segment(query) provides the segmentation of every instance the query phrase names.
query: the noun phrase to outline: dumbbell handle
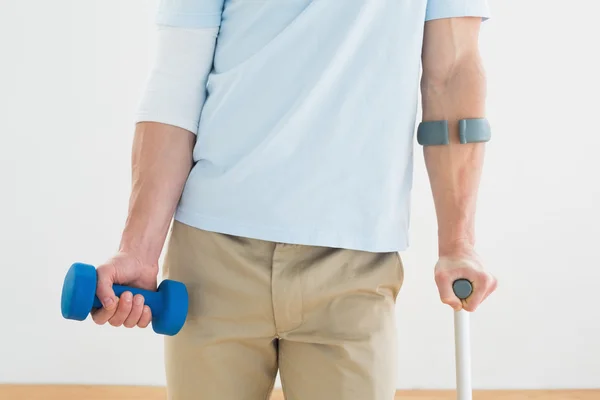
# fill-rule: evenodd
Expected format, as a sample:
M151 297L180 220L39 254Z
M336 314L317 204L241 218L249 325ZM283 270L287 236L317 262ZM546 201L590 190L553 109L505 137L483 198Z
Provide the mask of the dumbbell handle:
M122 294L127 291L131 292L134 297L137 294L141 294L144 298L144 304L149 306L154 316L160 315L163 311L163 301L160 294L157 292L142 289L131 287L119 285L113 285L113 290L117 297L121 297ZM96 308L102 308L102 303L96 295L94 298L93 307Z

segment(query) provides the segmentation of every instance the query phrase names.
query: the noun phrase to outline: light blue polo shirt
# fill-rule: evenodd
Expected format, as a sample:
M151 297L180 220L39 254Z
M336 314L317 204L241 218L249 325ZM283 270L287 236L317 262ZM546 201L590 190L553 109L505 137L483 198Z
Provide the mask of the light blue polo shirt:
M401 251L408 247L409 210L413 167L413 146L424 22L431 19L465 16L489 17L487 0L161 0L157 17L158 24L191 28L220 26L212 71L208 80L206 101L201 113L194 153L195 164L187 181L175 218L183 223L205 230L277 242L344 248L376 252Z

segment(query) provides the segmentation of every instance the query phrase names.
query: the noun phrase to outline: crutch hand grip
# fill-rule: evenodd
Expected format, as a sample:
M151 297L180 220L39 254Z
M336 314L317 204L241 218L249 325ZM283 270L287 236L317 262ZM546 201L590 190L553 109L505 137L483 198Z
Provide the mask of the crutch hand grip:
M459 299L464 300L468 298L472 293L473 289L472 285L470 281L466 279L459 279L453 282L453 290L455 294Z

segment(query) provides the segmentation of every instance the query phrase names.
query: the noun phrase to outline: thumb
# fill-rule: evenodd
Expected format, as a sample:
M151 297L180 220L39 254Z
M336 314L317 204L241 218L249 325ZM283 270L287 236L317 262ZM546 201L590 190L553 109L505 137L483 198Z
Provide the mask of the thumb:
M114 309L117 305L118 299L115 294L112 287L116 277L116 270L114 266L110 264L106 264L97 268L97 285L96 294L105 309L110 310Z

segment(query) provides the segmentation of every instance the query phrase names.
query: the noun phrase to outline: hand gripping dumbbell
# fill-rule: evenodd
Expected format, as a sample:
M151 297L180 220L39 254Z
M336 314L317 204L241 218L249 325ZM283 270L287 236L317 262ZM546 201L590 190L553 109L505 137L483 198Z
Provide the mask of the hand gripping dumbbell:
M144 298L152 313L152 327L157 334L174 335L178 333L185 323L188 309L188 293L186 287L183 283L171 280L163 280L159 286L156 292L118 285L112 285L116 296L120 297L123 292L130 291L133 295L141 294ZM70 268L65 278L62 291L61 304L63 318L81 321L86 319L92 308L101 308L102 304L96 295L96 288L97 276L96 269L91 265L80 263L75 263Z

